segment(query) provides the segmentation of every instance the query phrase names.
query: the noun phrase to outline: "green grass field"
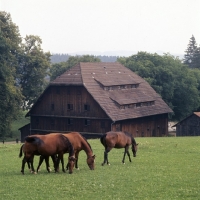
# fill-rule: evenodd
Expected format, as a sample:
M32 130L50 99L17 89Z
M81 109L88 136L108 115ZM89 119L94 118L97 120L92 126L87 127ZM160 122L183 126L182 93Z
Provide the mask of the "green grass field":
M35 175L30 173L26 165L25 175L21 175L20 171L22 159L18 157L19 151L21 144L0 144L0 159L1 163L0 172L0 199L10 200L35 199L46 199L51 200L68 199L84 200L116 199L139 199L143 200L154 199L166 200L185 199L200 199L200 137L164 137L160 138L136 138L136 142L139 143L138 150L136 158L132 157L132 163L129 162L126 156L126 164L121 164L124 149L114 149L108 154L111 165L100 166L103 160L103 154L104 150L99 140L89 140L90 143L96 156L95 171L90 171L86 163L86 155L84 151L80 152L79 165L80 170L74 170L74 174L62 173L64 172L54 173L55 172L48 173L45 168L45 164L43 162L41 171ZM37 167L39 157L35 157L34 166ZM65 154L65 163L67 158Z

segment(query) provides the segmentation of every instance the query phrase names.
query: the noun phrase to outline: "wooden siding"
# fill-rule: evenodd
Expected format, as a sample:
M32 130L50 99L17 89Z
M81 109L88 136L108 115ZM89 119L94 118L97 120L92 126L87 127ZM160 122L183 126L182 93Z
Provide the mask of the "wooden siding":
M31 123L27 124L19 129L20 133L21 133L21 137L20 141L23 142L24 142L24 138L29 135L30 135L30 124Z
M124 121L117 122L112 126L112 130L117 131L121 130L130 132L134 137L154 137L167 136L168 134L168 125L167 127L168 121L168 115L166 114L162 114L164 115L161 115L139 118L127 120L122 120Z
M51 86L44 94L38 102L36 107L33 108L30 114L31 116L31 133L42 132L67 132L76 131L81 132L100 133L104 133L110 130L112 121L110 119L83 86L76 87L74 86ZM73 105L73 109L69 109L69 105Z
M31 112L31 116L37 115L38 116L59 116L68 117L72 116L83 117L95 117L109 119L108 117L102 109L87 91L84 87L80 86L79 87L71 86L52 86L47 89L47 90L43 95ZM90 110L89 111L85 110L85 109L84 105L88 105L90 106ZM68 104L72 104L74 109L70 110L68 108Z
M200 117L197 117L199 116L193 114L193 115L190 116L184 120L180 122L176 125L176 136L200 136Z

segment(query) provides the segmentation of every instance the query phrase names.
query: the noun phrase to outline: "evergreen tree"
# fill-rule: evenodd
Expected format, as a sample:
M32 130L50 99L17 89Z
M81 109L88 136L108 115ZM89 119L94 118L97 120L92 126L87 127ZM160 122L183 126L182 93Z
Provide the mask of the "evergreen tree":
M192 34L192 37L191 37L187 48L185 52L186 54L184 56L184 64L188 65L189 68L197 68L199 67L197 62L196 62L200 54L199 53L196 41L194 36Z

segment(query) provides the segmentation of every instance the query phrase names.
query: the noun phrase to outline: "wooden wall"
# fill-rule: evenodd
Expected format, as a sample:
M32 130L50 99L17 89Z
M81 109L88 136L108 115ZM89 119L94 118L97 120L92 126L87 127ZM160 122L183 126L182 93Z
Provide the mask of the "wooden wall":
M140 118L128 120L121 121L114 124L113 125L113 130L117 131L118 130L127 131L131 133L134 137L156 137L167 136L168 134L168 115L166 114L162 114L164 115L158 115Z
M151 137L166 136L168 133L168 114L145 117L142 118L125 120L113 123L107 115L83 86L49 86L38 101L33 107L31 111L30 129L32 134L38 133L63 132L68 132L77 131L81 133L103 134L111 130L118 131L118 130L127 131L133 134L134 137ZM70 109L70 105L73 105L73 109ZM92 135L91 138L95 138Z
M31 112L31 133L35 133L43 131L46 132L67 132L76 131L81 132L100 133L104 133L110 130L112 121L110 119L106 114L87 91L83 86L76 87L73 86L67 87L62 86L58 87L53 86L48 88L37 103L33 108Z
M19 130L21 134L21 140L20 138L21 142L24 142L24 138L29 135L30 135L31 131L30 133L30 123L20 128Z
M200 136L200 119L199 117L195 115L191 115L191 116L181 122L177 124L176 129L176 136Z

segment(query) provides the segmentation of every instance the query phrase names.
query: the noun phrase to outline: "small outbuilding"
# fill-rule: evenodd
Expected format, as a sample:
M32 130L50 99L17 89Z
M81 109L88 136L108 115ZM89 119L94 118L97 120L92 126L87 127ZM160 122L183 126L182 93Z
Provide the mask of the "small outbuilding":
M179 122L172 127L176 127L176 136L200 136L200 112L193 112L192 114Z

